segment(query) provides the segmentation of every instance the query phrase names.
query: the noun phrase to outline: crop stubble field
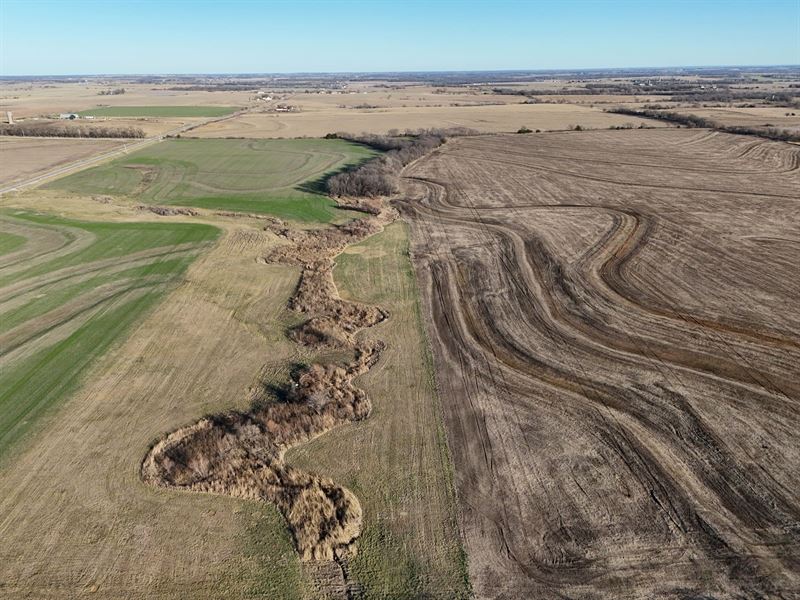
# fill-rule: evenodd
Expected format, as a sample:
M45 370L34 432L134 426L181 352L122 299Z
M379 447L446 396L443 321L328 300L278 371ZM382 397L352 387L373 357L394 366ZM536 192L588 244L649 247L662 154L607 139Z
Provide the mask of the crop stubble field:
M572 104L531 104L509 103L492 105L451 107L447 106L411 106L407 107L389 106L377 109L363 109L322 107L305 112L281 114L247 113L227 120L202 126L190 131L188 136L204 138L241 137L250 138L273 138L307 136L321 137L328 133L341 131L355 133L365 132L384 133L392 129L408 129L466 127L481 132L514 132L524 126L534 130L564 130L576 125L586 128L605 128L627 124L661 127L663 123L604 112L600 109Z
M734 598L791 598L800 593L798 472L800 351L798 199L800 156L796 147L747 137L679 129L461 138L409 168L402 209L412 224L412 252L428 321L456 480L471 581L479 597Z
M677 107L674 112L699 116L725 126L736 126L768 129L773 128L778 128L800 133L800 109L780 107L731 108L727 107L709 108L699 108L691 107L683 108Z
M0 214L0 231L22 240L0 257L0 423L0 455L28 432L29 427L57 401L77 387L81 374L177 280L204 242L215 239L217 231L210 226L185 224L112 224L65 220L56 217L21 212Z
M120 147L123 142L112 140L96 140L42 139L0 137L0 185L16 183L54 168Z
M247 105L251 92L215 92L170 90L163 86L155 86L144 84L94 82L90 83L61 82L44 85L33 85L23 82L3 82L0 86L0 111L13 111L15 119L69 112L85 112L92 115L95 110L117 109L130 112L132 107L156 107L171 110L183 110L187 107L212 111ZM117 87L124 87L127 93L118 95L98 95Z
M101 597L186 597L187 590L196 597L217 596L224 588L234 597L247 597L259 590L300 598L304 581L281 517L271 508L231 502L228 498L162 494L141 484L138 467L149 445L166 428L179 426L200 414L246 404L247 389L269 356L281 370L291 353L280 332L280 313L296 281L296 273L263 267L264 277L253 277L254 252L270 243L268 234L220 220L226 232L212 250L194 262L177 288L135 325L126 342L98 357L78 390L59 401L64 405L43 419L35 435L16 445L0 471L3 490L12 490L2 498L2 593L10 597L77 597L90 591ZM60 207L74 213L99 213L109 222L144 216L66 197ZM34 203L39 195L31 192L27 200ZM182 227L158 223L156 227ZM273 323L274 331L263 325Z

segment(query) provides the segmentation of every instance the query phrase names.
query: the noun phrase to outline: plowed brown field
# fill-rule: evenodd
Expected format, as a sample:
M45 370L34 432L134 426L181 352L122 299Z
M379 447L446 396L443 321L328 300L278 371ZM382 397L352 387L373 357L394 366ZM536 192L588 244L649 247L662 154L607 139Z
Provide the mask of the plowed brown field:
M800 308L800 151L791 145L717 133L670 129L460 138L407 169L407 198L399 205L412 224L412 253L423 299L452 454L471 580L478 598L795 598L800 596Z

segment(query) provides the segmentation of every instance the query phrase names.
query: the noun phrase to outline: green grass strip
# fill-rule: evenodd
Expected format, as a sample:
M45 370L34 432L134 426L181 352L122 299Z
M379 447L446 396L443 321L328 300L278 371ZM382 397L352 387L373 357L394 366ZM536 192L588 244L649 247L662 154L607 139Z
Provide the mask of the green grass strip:
M26 239L25 237L0 231L0 256L11 253L20 247L25 243Z
M82 111L76 114L82 117L88 116L109 117L219 117L231 114L240 109L236 107L224 106L104 106Z

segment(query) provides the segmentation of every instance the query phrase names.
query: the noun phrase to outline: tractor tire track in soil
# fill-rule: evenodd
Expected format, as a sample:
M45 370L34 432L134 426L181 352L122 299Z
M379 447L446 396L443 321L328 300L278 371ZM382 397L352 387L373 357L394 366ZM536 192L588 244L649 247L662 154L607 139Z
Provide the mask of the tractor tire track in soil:
M800 320L797 246L787 244L756 245L752 238L795 239L800 228L797 209L798 172L775 172L775 165L795 164L800 153L788 144L765 143L753 154L740 136L718 135L698 139L689 131L637 131L464 138L453 141L406 170L401 212L411 223L413 260L427 316L452 456L471 581L478 598L792 598L800 596L800 479ZM642 156L656 157L660 168L634 165ZM619 160L619 170L608 170L608 160ZM729 173L731 161L747 175Z
M335 257L350 245L377 233L397 217L397 212L380 201L340 202L340 206L369 214L344 225L312 230L289 229L273 218L264 227L289 242L276 248L261 261L299 266L302 270L297 288L288 305L291 310L312 316L289 333L291 338L310 349L336 349L353 356L347 363L312 364L293 374L289 386L277 392L280 400L255 401L250 412L231 412L207 417L169 434L156 442L142 462L141 475L145 482L155 486L219 494L274 503L285 517L301 559L309 564L311 575L321 592L329 596L349 598L359 595L359 585L348 576L347 559L353 554L362 526L362 511L359 501L350 491L326 477L305 472L284 462L284 452L340 425L366 419L372 408L367 394L353 384L354 379L368 371L379 359L384 342L359 339L358 332L388 318L388 313L380 308L343 300L339 296L332 275Z

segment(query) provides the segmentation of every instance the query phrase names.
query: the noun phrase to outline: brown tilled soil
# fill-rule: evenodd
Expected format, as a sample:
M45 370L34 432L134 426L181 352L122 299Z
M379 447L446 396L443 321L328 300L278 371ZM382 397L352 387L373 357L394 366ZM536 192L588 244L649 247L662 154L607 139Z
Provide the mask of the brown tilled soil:
M155 444L142 463L142 478L149 484L274 502L287 520L300 556L307 561L338 561L344 586L348 585L345 560L354 550L354 543L361 531L361 508L358 500L350 491L327 478L307 473L285 463L285 450L309 440L341 424L366 419L372 406L366 393L353 385L353 379L369 370L378 359L384 343L357 339L356 333L387 318L387 313L379 308L341 300L332 279L334 257L348 246L378 232L396 216L388 207L354 222L331 228L302 231L285 228L278 222L270 222L265 228L286 239L288 243L277 247L261 261L302 266L301 280L289 303L290 309L313 316L291 332L292 339L312 348L334 347L352 352L354 358L345 364L314 364L294 374L290 384L279 392L279 401L257 401L249 412L232 412L208 417L170 434ZM315 569L324 575L325 569L318 565Z
M800 389L800 150L790 145L714 132L658 130L460 138L408 169L402 211L412 223L413 258L425 306L452 455L471 580L479 598L800 598Z

